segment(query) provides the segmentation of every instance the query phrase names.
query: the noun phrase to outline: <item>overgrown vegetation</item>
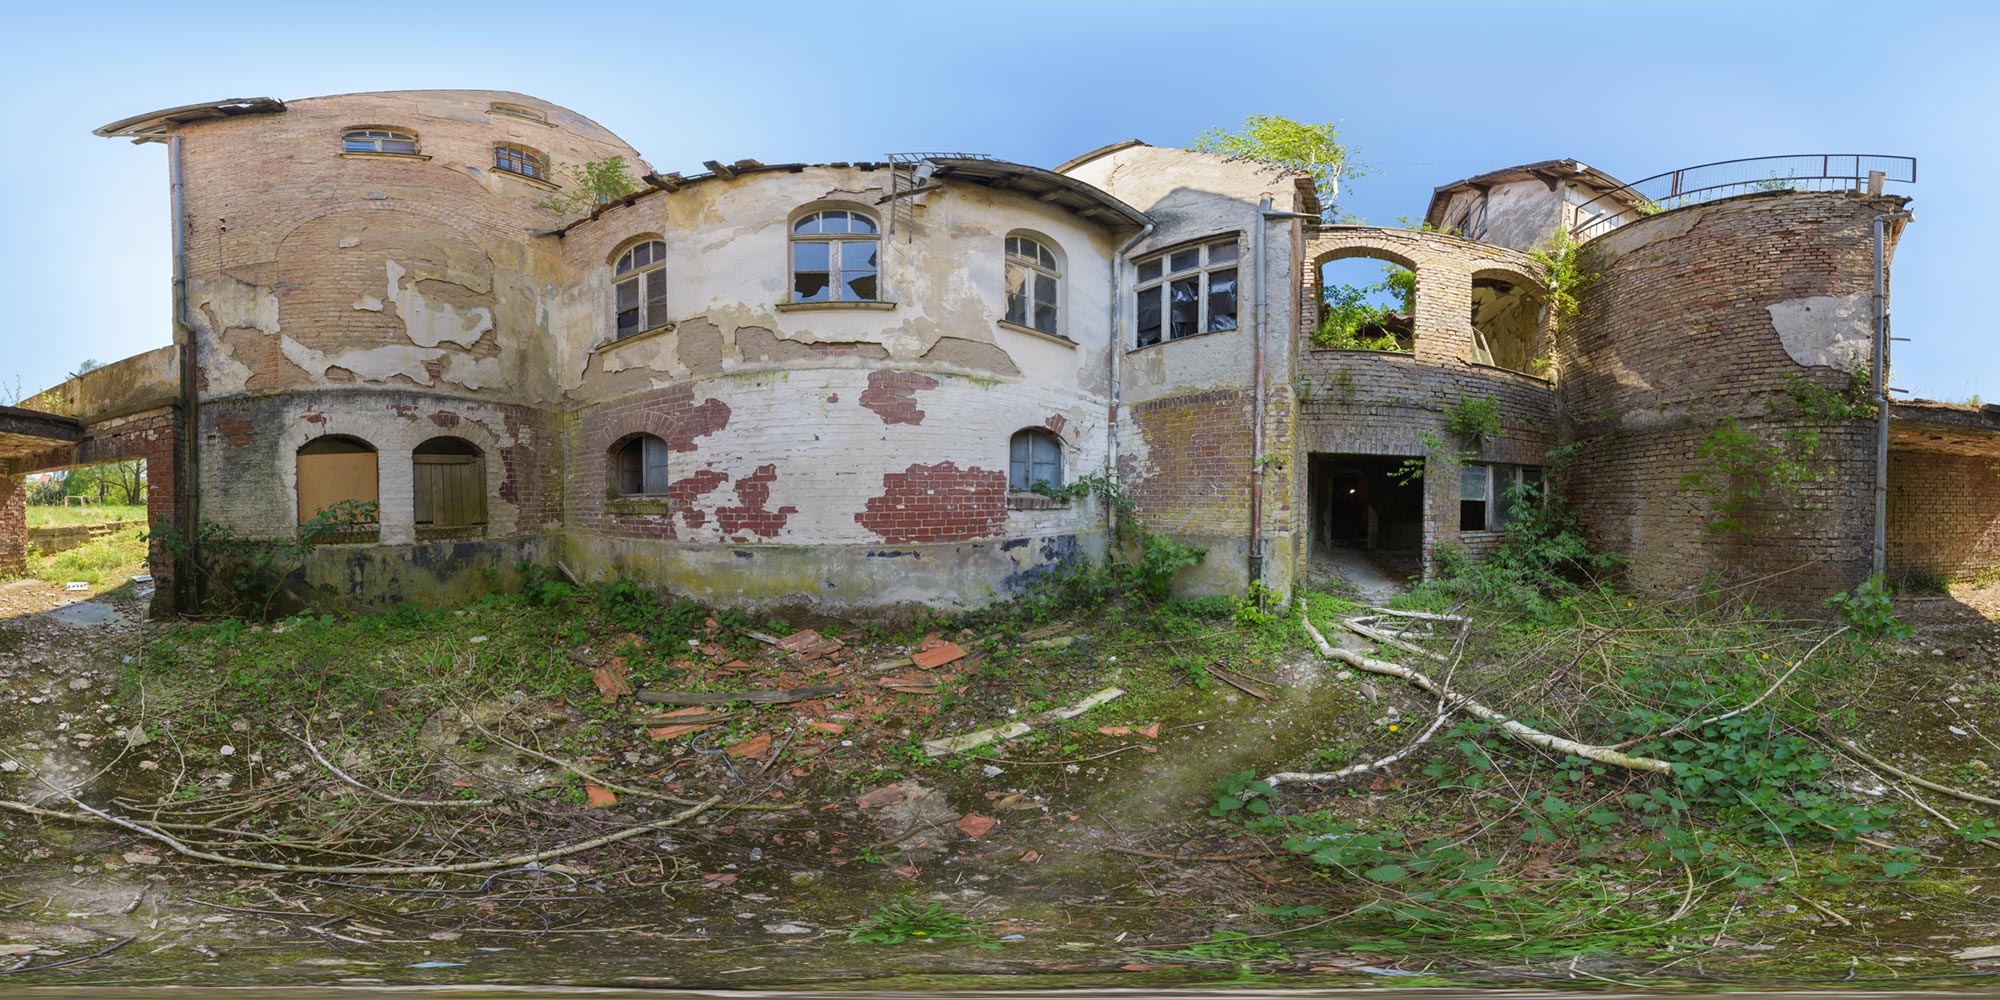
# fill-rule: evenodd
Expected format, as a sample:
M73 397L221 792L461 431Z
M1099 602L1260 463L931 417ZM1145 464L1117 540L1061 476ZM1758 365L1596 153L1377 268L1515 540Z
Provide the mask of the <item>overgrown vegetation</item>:
M1544 268L1545 300L1550 310L1557 333L1580 312L1580 294L1599 277L1588 265L1582 245L1565 227L1557 226L1543 241L1541 245L1529 251L1529 256Z
M1110 566L1111 586L1131 585L1150 600L1159 601L1169 596L1175 576L1182 570L1200 564L1205 558L1206 548L1188 545L1166 534L1149 530L1137 517L1136 506L1118 481L1105 472L1084 475L1058 489L1038 480L1032 489L1043 495L1061 499L1095 498L1104 505L1115 526L1116 541L1125 554L1125 559Z
M284 593L284 582L316 547L375 532L378 508L375 502L344 500L323 509L301 525L290 539L257 539L244 537L228 526L204 521L195 532L184 532L162 525L153 532L172 561L196 577L208 596L209 605L203 611L268 618Z
M1398 315L1406 319L1413 316L1416 290L1415 272L1399 265L1385 262L1382 281L1365 285L1342 284L1329 287L1324 291L1321 322L1313 332L1314 346L1325 349L1351 349L1407 352L1412 349L1386 327ZM1394 305L1374 301L1387 296Z
M80 546L49 554L33 553L28 562L27 573L29 577L56 584L83 582L96 587L116 582L125 574L142 572L147 556L146 534L142 528L130 527L86 542Z
M632 177L630 164L621 154L569 166L569 185L560 193L551 195L536 203L537 207L565 216L582 215L640 190L642 186L638 180Z
M1189 149L1259 159L1295 167L1310 175L1318 194L1324 218L1333 221L1342 179L1351 181L1367 174L1367 168L1354 159L1334 123L1310 124L1275 115L1249 115L1240 130L1233 131L1218 127L1199 132Z
M1704 438L1697 451L1697 465L1681 478L1681 490L1707 498L1711 530L1746 534L1750 529L1739 516L1772 493L1784 502L1804 508L1811 506L1806 487L1827 475L1819 460L1825 432L1875 416L1871 375L1865 363L1855 356L1842 371L1843 382L1835 389L1796 373L1787 374L1784 392L1767 403L1770 427L1759 432L1733 416L1723 418Z

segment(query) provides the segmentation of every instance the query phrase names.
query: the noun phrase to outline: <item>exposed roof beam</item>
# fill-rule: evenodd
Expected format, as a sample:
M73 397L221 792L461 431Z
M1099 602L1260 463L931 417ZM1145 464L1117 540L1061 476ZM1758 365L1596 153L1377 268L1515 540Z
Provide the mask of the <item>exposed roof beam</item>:
M736 176L735 171L716 160L707 160L702 163L710 172L725 180L732 179Z

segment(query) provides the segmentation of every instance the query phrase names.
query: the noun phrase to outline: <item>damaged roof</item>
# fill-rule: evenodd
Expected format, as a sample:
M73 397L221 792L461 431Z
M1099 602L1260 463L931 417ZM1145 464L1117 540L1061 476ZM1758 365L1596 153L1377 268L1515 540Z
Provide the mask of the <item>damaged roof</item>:
M1561 158L1514 166L1487 172L1436 187L1426 214L1426 221L1434 226L1442 224L1442 215L1451 195L1466 188L1483 191L1500 184L1537 179L1552 189L1562 180L1579 180L1592 187L1608 192L1623 188L1625 183L1612 176L1573 158Z
M242 115L280 113L286 110L284 102L268 97L255 97L187 105L155 111L119 120L93 130L93 134L102 137L130 137L136 143L163 140L175 126L189 122L224 118Z
M933 165L931 178L955 180L1003 190L1016 190L1111 228L1141 228L1151 220L1140 210L1089 184L1042 168L967 154L929 156L923 162ZM642 178L648 187L596 208L590 215L553 231L558 236L585 222L595 219L616 206L628 205L659 192L675 192L699 183L762 173L781 172L798 173L810 168L873 170L891 169L892 163L864 161L847 162L766 164L754 159L743 159L727 164L714 160L704 161L705 172L691 175L651 173ZM929 185L910 191L901 192L901 196L931 189Z

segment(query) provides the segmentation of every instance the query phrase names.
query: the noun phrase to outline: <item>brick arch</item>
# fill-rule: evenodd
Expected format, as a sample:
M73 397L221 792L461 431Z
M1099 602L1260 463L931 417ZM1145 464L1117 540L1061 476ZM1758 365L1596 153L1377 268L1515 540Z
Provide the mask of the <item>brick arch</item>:
M1367 226L1334 226L1321 229L1316 237L1307 241L1302 256L1300 334L1303 348L1309 346L1310 332L1317 327L1321 297L1320 268L1325 262L1354 257L1380 258L1412 269L1417 276L1414 328L1418 358L1436 363L1466 357L1472 352L1473 332L1470 319L1473 273L1480 270L1503 270L1515 273L1540 288L1540 267L1528 254L1438 232Z

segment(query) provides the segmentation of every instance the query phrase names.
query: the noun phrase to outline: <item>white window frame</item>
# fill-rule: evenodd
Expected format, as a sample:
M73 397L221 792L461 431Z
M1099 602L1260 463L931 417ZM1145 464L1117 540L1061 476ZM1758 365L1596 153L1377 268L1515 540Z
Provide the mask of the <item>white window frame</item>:
M1062 318L1063 276L1059 257L1047 242L1031 234L1015 233L1007 236L1003 244L1004 256L1003 289L1004 298L1003 321L1056 337L1064 337ZM1040 302L1037 278L1048 278L1053 286L1053 299L1046 303ZM1049 308L1050 326L1045 328L1039 323L1040 307L1045 305ZM1021 319L1014 319L1016 301L1021 303ZM1015 291L1018 274L1020 292Z
M613 340L618 342L668 325L666 296L665 243L658 239L639 240L621 252L614 266L612 293L612 320ZM628 286L632 287L633 305L629 308L637 313L637 326L628 333L621 328L618 318L629 309L621 306L620 293ZM637 263L643 249L647 261L643 263Z
M408 130L379 126L361 126L342 130L342 153L365 153L414 156L421 155L417 133ZM405 145L409 148L384 148L391 144Z
M880 221L871 213L849 208L825 207L806 213L791 221L787 246L787 301L793 303L853 302L884 302L882 243ZM800 244L828 244L828 293L826 298L798 298L797 248ZM875 293L873 297L848 296L846 281L840 276L849 271L859 273L871 269L875 277ZM842 213L849 218L849 231L801 233L800 228L810 220L822 220L830 213ZM842 267L847 244L865 244L873 248L874 264L870 269ZM852 232L852 221L856 219L866 220L870 228L867 232ZM815 267L803 273L823 273Z
M1466 463L1461 467L1459 493L1461 502L1459 529L1462 533L1479 532L1498 532L1507 530L1508 518L1502 515L1500 508L1504 492L1532 473L1532 482L1539 484L1545 481L1545 467L1504 463ZM1483 528L1469 528L1464 526L1464 510L1462 505L1469 502L1484 503ZM1482 495L1478 497L1467 497L1467 473L1479 472ZM1499 470L1504 470L1507 482L1502 486Z
M1232 234L1179 246L1135 260L1134 311L1135 349L1206 334L1240 330L1243 304L1241 245L1239 235ZM1194 331L1177 335L1173 333L1171 290L1174 284L1194 279L1196 291L1196 321ZM1235 302L1228 326L1211 329L1213 318L1210 314L1213 276L1225 271L1233 273L1231 293ZM1149 294L1159 296L1159 339L1149 342L1139 342L1141 305ZM1175 263L1189 253L1195 254L1194 264L1175 269ZM1159 264L1159 273L1150 278L1144 277L1146 267ZM1225 259L1215 259L1216 252L1226 249Z

